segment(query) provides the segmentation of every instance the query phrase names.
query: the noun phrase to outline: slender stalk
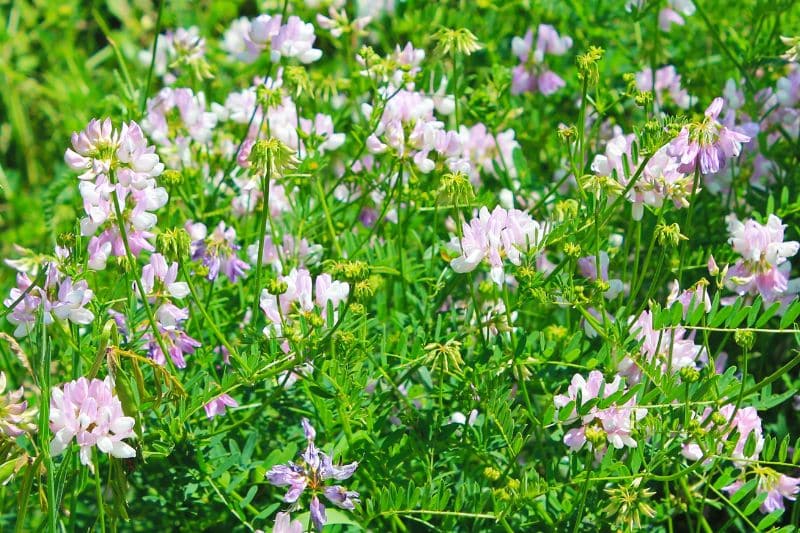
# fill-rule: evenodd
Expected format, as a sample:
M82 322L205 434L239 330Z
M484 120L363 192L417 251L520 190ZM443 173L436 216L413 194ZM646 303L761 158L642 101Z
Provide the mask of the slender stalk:
M134 282L146 312L148 320L156 340L161 350L168 365L173 372L177 370L170 356L159 329L152 309L141 282L140 276L134 273ZM111 194L113 200L117 226L120 232L126 254L127 261L132 268L135 263L130 247L121 209L116 191Z
M100 529L102 533L105 533L106 529L105 518L105 513L102 490L102 480L100 472L100 468L99 453L94 456L95 482L96 498L98 509L98 514L97 519L100 524Z
M262 181L262 206L258 218L258 253L256 262L255 277L255 286L254 297L252 307L252 317L254 326L257 321L261 289L261 276L264 248L264 241L266 233L267 216L269 209L269 189L271 177L271 171L272 163L270 160L266 166L266 171ZM273 242L276 249L279 245L279 242Z
M193 284L191 278L185 268L184 264L181 262L179 267L185 278L192 297L201 313L217 339L229 352L233 358L238 360L238 353L228 341L222 333L214 320L209 314L205 306L200 300Z
M161 24L164 0L159 0L155 30L155 37L146 82L142 96L140 108L140 114L144 116L146 109L147 99L149 95L155 63L158 43L161 26Z
M316 178L315 182L320 203L324 212L331 240L336 250L339 257L343 257L343 252L335 231L331 214L325 193L320 180Z
M50 439L49 417L50 397L50 377L51 355L43 316L40 317L39 322L41 329L41 342L40 346L41 354L39 369L39 383L41 394L40 416L38 421L39 445L45 462L46 474L47 516L47 532L55 533L57 529L57 505L55 491L54 465L49 445Z

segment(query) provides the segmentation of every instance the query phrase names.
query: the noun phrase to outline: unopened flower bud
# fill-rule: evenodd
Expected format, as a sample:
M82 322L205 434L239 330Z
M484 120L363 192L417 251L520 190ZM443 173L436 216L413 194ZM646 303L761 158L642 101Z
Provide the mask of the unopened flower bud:
M160 178L165 185L172 186L176 186L182 184L184 180L182 173L176 170L172 169L166 169L162 174Z
M269 294L278 296L287 292L288 288L288 284L284 281L276 279L273 279L268 282L267 286L267 290Z
M734 334L734 340L738 346L748 351L752 349L755 341L755 334L749 330L745 330L737 329Z
M683 381L689 383L693 383L699 381L700 377L700 372L695 368L691 366L681 368L679 373Z
M501 472L493 467L486 467L483 472L484 476L490 480L494 481L498 480L501 476Z

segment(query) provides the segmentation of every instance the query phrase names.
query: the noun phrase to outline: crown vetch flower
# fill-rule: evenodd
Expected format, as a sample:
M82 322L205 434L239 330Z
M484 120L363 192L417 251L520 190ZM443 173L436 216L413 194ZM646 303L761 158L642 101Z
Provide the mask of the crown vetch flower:
M290 270L288 275L278 277L279 281L285 284L286 290L278 295L270 293L267 289L263 289L260 299L260 306L270 323L264 329L265 335L281 335L283 325L291 322L289 315L295 311L310 312L315 309L315 304L319 311L325 316L328 303L332 305L335 321L339 304L347 299L351 288L348 283L335 280L326 272L318 276L312 281L310 273L304 268Z
M727 404L720 407L717 414L711 407L706 407L701 415L693 414L693 419L697 421L706 433L715 432L716 450L710 452L722 453L726 440L736 430L738 438L731 453L734 463L740 467L758 459L765 442L763 435L761 420L756 409L752 407L744 407L737 410L733 404ZM703 451L698 442L689 439L682 447L682 455L688 459L696 461L703 457ZM745 447L751 432L755 443L755 448L750 456L745 456Z
M149 240L154 235L149 231L156 226L157 217L153 212L167 204L168 195L164 187L157 187L155 178L165 170L154 147L149 144L137 122L123 123L119 131L114 128L109 118L101 122L93 119L82 132L72 134L72 147L65 151L65 161L72 169L82 172L78 177L80 181L79 187L86 215L80 222L82 236L92 236L88 246L89 257L88 266L94 270L103 270L111 255L121 257L126 255L125 247L118 227L114 205L114 194L119 204L132 255L138 256L142 250L155 251Z
M502 285L505 280L503 261L504 257L516 266L520 265L523 253L535 250L542 244L548 232L548 227L532 219L528 213L515 209L506 210L498 205L491 213L485 206L481 208L477 217L473 218L469 224L463 226L463 238L453 237L449 245L450 250L461 254L451 260L450 264L454 271L461 273L472 272L482 261L487 261L491 267L490 278L498 285Z
M758 480L755 492L756 496L766 493L767 495L763 501L759 508L762 513L767 514L777 510L785 510L784 499L791 501L795 501L798 493L800 493L800 478L796 478L784 475L768 467L757 466L752 469ZM731 495L735 494L746 483L742 478L721 489Z
M646 416L647 409L636 407L636 399L632 398L622 405L614 404L602 409L595 405L583 416L578 415L578 408L593 399L608 397L622 388L622 379L617 374L611 382L606 382L602 373L595 370L590 372L587 379L578 373L574 375L566 395L555 395L554 400L555 409L561 409L572 403L573 410L564 422L571 423L580 419L581 427L570 429L565 435L563 441L572 451L578 451L588 443L589 449L593 449L598 459L604 455L609 443L618 450L624 447L636 447L637 443L633 438L634 424Z
M786 225L782 224L781 219L774 215L769 216L766 224L761 224L752 219L748 219L743 222L739 221L735 215L731 214L726 219L730 235L729 242L733 248L741 257L725 274L725 283L727 287L741 295L748 294L760 294L765 302L771 302L786 296L791 296L788 283L791 266L789 259L797 254L800 249L799 241L790 241L784 242Z
M204 409L208 418L212 419L217 416L225 416L227 407L238 407L238 402L228 394L221 394L204 405Z
M533 47L533 30L529 29L524 38L514 37L512 41L512 53L520 59L520 64L513 69L511 90L512 94L520 94L524 92L540 92L546 96L554 93L566 85L564 80L548 68L544 61L546 54L557 55L564 55L572 45L572 39L567 36L561 37L553 26L540 24L537 31L537 38L535 51Z
M125 416L120 401L113 391L113 382L109 376L104 380L94 379L90 381L83 377L67 383L60 387L54 387L51 392L49 426L54 435L50 446L52 455L58 455L64 451L74 438L80 447L80 462L94 471L92 460L92 448L96 446L102 452L118 458L130 458L136 455L136 450L123 440L134 437L133 428L135 421L132 417Z
M642 343L639 349L645 363L656 364L662 373L675 373L684 368L696 368L697 361L705 351L703 346L695 344L684 328L677 326L673 328L655 329L653 322L653 317L651 311L644 311L636 320L632 320L630 331L634 332L636 339ZM626 356L619 364L617 368L620 375L627 377L631 383L638 383L642 375L642 369L639 363Z
M237 254L240 247L236 242L236 232L233 227L229 227L221 220L210 236L205 224L186 221L185 228L192 238L191 255L193 260L201 260L208 269L207 279L215 280L221 271L231 282L235 282L240 277L250 268L249 264L239 258Z
M704 119L699 122L694 122L684 127L676 138L667 145L667 153L679 161L678 171L687 174L693 173L699 164L702 175L716 173L725 168L727 160L740 154L742 144L752 140L749 136L724 126L718 119L725 101L720 97L716 97L706 110Z
M359 492L350 491L339 485L324 485L327 480L341 481L350 478L358 467L358 462L343 465L334 465L331 458L315 446L316 431L307 419L302 419L302 425L308 444L299 461L272 467L266 474L267 479L271 484L281 487L289 487L283 499L288 503L295 503L307 488L312 494L310 505L310 512L312 520L318 530L322 530L327 520L324 505L318 496L320 492L334 505L342 509L353 510L359 501Z

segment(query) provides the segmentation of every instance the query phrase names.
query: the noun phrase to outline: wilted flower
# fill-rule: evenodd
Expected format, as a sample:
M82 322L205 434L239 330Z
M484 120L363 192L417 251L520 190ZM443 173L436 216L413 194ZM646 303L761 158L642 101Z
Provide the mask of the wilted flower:
M312 494L310 508L311 518L318 530L322 530L327 520L324 506L318 497L321 492L329 502L342 509L353 510L359 501L359 492L350 491L339 485L325 486L325 480L344 480L350 478L358 466L357 462L344 465L333 465L332 458L314 446L316 432L307 419L303 419L302 424L308 444L299 461L272 467L266 474L268 481L275 486L285 486L289 488L283 499L288 503L295 503L307 488Z
M474 52L480 50L482 47L477 38L472 32L465 28L452 29L448 28L442 28L434 34L434 39L437 41L436 52L441 55L447 55L452 52L457 54L470 55Z
M789 37L781 36L780 38L783 44L789 47L785 53L780 56L787 61L796 63L800 58L800 37Z
M208 418L212 419L217 416L224 416L226 412L226 407L238 407L238 402L227 394L221 394L204 405L204 409Z
M615 524L625 531L634 531L642 528L642 516L652 519L655 515L655 509L647 502L656 492L645 488L640 488L643 477L638 477L628 486L623 485L618 487L605 489L608 496L609 502L604 511L607 516L614 519Z
M136 455L136 450L122 440L134 437L133 428L135 419L124 415L121 402L113 391L113 382L109 376L104 380L94 379L90 381L83 377L77 380L65 383L62 388L54 387L51 392L50 409L50 429L55 434L50 446L52 455L58 455L63 452L74 438L80 447L80 461L94 472L92 461L92 447L96 446L102 452L118 458L130 458Z
M5 392L7 384L6 374L0 370L0 434L13 439L27 432L36 432L36 426L33 419L36 414L37 409L27 409L27 401L23 399L24 389L21 387L15 391Z

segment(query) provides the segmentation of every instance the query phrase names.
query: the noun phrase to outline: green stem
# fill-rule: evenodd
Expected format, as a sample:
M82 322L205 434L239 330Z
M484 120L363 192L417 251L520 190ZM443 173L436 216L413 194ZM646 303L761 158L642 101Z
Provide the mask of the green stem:
M234 359L238 361L239 357L238 353L228 341L219 329L215 321L210 315L198 296L191 278L185 268L184 264L180 263L180 269L185 279L190 291L192 298L217 339L229 352Z
M177 370L161 335L156 320L145 291L142 285L140 276L134 272L134 282L147 315L148 320L156 340L167 364L174 373ZM116 215L116 221L124 247L128 263L130 268L134 267L135 263L133 255L131 251L123 217L117 194L115 190L111 195L113 199L114 207Z
M141 115L144 116L146 109L147 99L149 95L156 58L157 47L158 43L161 24L164 0L159 0L155 30L155 36L152 53L144 90L142 95L141 104Z
M105 518L105 513L102 490L102 481L100 471L99 451L95 456L94 460L95 478L96 500L97 500L98 512L97 520L99 520L101 532L105 533L106 529Z
M252 323L256 326L257 320L261 289L261 275L263 259L264 243L266 231L267 215L269 211L269 189L271 177L271 173L272 161L268 161L265 174L262 180L262 204L261 211L258 218L258 253L256 261L255 286L254 296L252 308ZM277 241L272 243L276 248L280 245Z
M315 179L317 191L319 196L319 200L324 212L331 240L336 250L339 257L343 257L343 252L341 246L337 237L324 189L323 189L320 179Z

